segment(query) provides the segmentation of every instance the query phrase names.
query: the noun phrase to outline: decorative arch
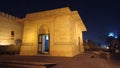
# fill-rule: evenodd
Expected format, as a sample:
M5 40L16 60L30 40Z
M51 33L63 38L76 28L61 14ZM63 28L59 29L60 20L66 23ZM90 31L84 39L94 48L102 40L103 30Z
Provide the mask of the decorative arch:
M39 29L39 34L49 34L49 29L47 25L41 25Z

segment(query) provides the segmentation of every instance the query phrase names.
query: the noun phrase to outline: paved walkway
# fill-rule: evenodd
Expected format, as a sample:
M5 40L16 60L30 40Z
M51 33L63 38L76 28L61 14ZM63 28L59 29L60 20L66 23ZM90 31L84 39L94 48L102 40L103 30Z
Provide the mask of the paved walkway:
M23 61L31 61L35 62L33 61L38 62L45 62L56 63L57 65L51 68L114 68L112 67L111 66L105 59L97 57L95 58L91 58L91 54L89 53L84 53L86 54L81 54L71 58L69 57L70 58L66 57L60 57L46 56L24 56L14 55L16 56L10 55L2 55L0 56L0 60L16 60L20 61L18 60Z

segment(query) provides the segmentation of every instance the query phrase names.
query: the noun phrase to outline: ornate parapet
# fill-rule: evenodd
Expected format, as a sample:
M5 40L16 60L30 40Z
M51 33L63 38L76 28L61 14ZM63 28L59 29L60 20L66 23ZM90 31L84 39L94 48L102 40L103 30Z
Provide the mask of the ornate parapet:
M7 13L3 12L0 12L0 16L1 16L8 19L13 20L19 23L23 23L22 19L19 18L11 15Z
M20 18L16 17L4 12L0 12L0 16L13 20L17 20L15 21L20 20Z

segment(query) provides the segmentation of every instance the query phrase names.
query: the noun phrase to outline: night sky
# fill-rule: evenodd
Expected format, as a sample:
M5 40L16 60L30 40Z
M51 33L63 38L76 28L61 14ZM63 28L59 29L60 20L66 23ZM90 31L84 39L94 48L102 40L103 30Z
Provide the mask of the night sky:
M79 13L84 23L85 24L88 31L83 33L84 40L92 40L96 42L104 42L104 38L106 34L107 35L110 32L120 33L120 1L118 0L1 0L0 3L0 11L5 12L12 15L22 18L26 15L25 14L29 13L42 11L58 8L65 7L69 7L73 10L77 10Z

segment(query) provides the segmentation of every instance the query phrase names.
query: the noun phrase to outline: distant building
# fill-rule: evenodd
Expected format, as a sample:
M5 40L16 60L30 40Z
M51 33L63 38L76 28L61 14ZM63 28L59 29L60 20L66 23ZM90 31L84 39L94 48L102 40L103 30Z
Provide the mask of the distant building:
M38 12L27 14L25 18L21 19L16 18L12 16L12 17L8 15L9 16L7 16L3 14L3 16L0 16L0 28L1 26L0 33L0 43L4 43L6 42L10 44L16 44L14 43L16 39L22 39L22 44L20 52L20 55L35 55L44 54L48 54L51 56L61 56L72 57L80 53L84 53L83 40L82 32L87 30L84 24L77 11L71 11L69 7L64 7L66 8L60 8L46 11Z

